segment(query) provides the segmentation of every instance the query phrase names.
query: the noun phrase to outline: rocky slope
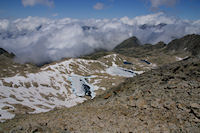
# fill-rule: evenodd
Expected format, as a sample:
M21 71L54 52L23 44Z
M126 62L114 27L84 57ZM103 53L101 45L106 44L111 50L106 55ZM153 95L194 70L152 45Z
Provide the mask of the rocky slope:
M46 112L58 107L71 107L76 105L90 98L94 98L95 96L103 93L103 92L111 87L116 86L120 83L123 82L126 77L132 77L156 66L153 64L147 64L137 59L131 58L126 57L118 54L110 53L110 55L104 56L96 60L76 59L78 58L64 59L64 60L46 65L40 68L34 66L30 64L26 64L22 65L14 62L9 58L10 63L6 64L8 61L7 57L2 58L2 74L0 80L0 120L4 121L7 119L13 118L15 114L34 113ZM129 65L124 64L124 61L131 62L135 64ZM85 98L85 95L90 96Z
M142 46L135 37L126 40L116 47L113 51L107 52L102 51L80 58L65 59L61 61L52 63L39 68L29 64L22 65L14 62L9 58L11 63L3 66L4 63L8 57L1 55L1 67L5 73L1 74L0 83L0 120L4 121L15 116L15 118L0 124L0 131L23 132L174 132L198 132L200 128L199 122L200 116L200 105L199 101L200 97L200 65L199 54L194 54L199 52L199 35L190 35L183 38L173 41L167 45L161 42L155 45L146 44ZM181 44L184 43L184 50ZM83 104L77 104L84 102Z
M149 71L135 77L126 79L126 81L118 86L113 88L102 95L92 100L90 100L80 105L67 109L58 109L46 113L30 115L19 115L12 120L8 120L0 125L2 131L25 132L189 132L198 133L200 129L200 105L199 101L200 97L200 60L192 58L164 66L154 70Z

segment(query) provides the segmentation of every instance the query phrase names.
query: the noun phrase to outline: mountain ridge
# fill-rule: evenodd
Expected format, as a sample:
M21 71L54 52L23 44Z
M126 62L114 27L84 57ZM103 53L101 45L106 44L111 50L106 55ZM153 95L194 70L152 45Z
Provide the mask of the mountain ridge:
M199 54L200 48L200 35L190 34L192 35L187 35L179 39L176 39L170 42L167 46L166 50L170 51L171 50L179 51L184 50L189 52L194 56L200 56L200 52Z

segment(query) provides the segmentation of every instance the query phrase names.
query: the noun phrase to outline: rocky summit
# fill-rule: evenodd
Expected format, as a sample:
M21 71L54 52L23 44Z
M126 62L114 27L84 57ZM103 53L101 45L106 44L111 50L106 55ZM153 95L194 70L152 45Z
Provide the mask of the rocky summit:
M58 62L54 62L41 67L37 67L30 64L19 64L10 60L11 63L4 67L1 65L3 73L0 79L0 119L3 123L0 123L0 132L11 132L15 133L32 132L51 132L55 133L86 132L125 132L129 133L134 132L175 132L187 132L198 133L200 130L200 70L199 45L200 47L199 35L188 35L182 38L174 40L168 44L161 42L155 45L147 44L141 44L137 38L133 37L121 43L112 51L101 51L83 57L77 58L64 59ZM1 61L5 61L8 57L2 57Z

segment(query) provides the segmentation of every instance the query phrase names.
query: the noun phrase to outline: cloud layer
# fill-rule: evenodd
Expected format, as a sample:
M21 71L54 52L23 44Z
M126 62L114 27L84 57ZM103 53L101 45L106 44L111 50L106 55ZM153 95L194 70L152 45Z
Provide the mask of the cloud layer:
M118 44L124 40L132 36L136 36L144 43L155 43L161 41L168 42L175 38L181 37L187 34L200 34L200 21L194 21L182 20L172 17L167 16L163 13L157 13L144 16L136 17L132 19L126 17L119 19L96 19L82 20L66 18L57 20L44 18L34 17L28 17L24 19L18 19L13 21L5 20L7 19L0 20L0 47L13 52L17 55L17 59L22 62L31 62L39 64L47 62L52 61L58 60L65 57L75 57L91 53L92 52L97 49L104 49L111 50Z
M35 6L36 4L40 4L45 5L50 7L54 6L54 4L53 0L21 0L23 5L26 7L27 6Z

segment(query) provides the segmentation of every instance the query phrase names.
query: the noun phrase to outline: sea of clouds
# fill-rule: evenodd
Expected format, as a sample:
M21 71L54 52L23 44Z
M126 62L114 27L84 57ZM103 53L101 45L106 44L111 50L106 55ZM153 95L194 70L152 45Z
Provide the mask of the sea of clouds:
M154 44L160 41L167 43L176 38L179 38L185 35L190 34L200 34L200 20L192 21L179 19L174 17L170 17L163 13L157 13L148 15L136 17L131 19L127 17L125 17L118 19L93 19L83 20L67 18L61 19L52 19L36 17L29 17L21 19L11 20L4 19L0 19L0 47L5 49L16 54L17 60L23 63L26 62L30 62L38 64L42 64L46 62L56 61L62 58L69 57L76 57L94 52L95 50L102 49L111 50L117 45L124 40L130 37L135 36L143 43L150 43ZM160 27L159 24L168 24ZM144 29L140 27L145 25Z

